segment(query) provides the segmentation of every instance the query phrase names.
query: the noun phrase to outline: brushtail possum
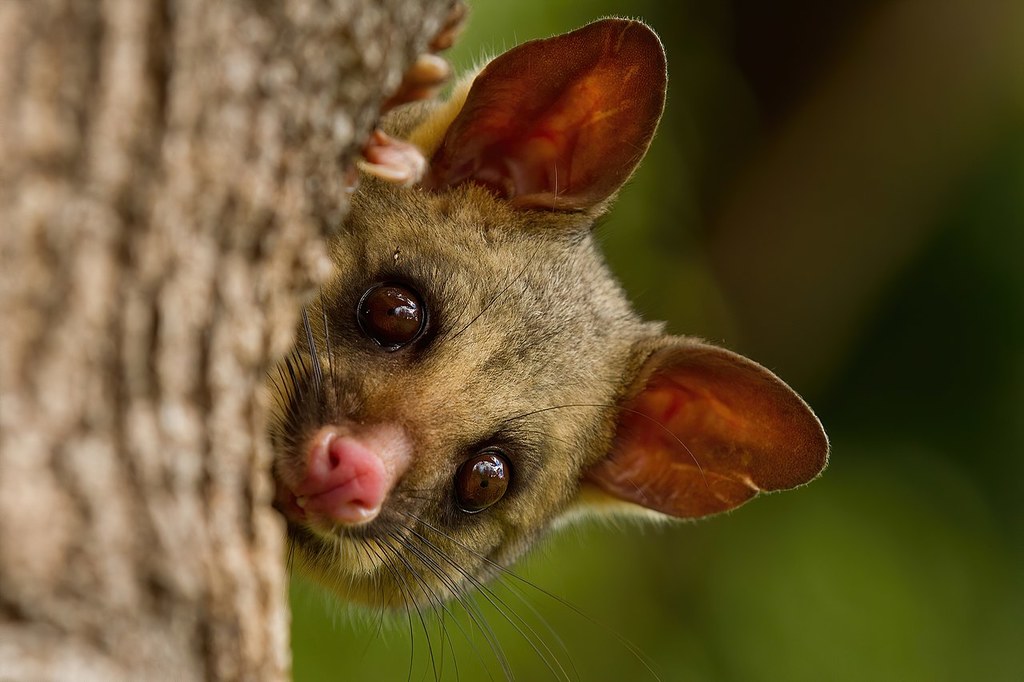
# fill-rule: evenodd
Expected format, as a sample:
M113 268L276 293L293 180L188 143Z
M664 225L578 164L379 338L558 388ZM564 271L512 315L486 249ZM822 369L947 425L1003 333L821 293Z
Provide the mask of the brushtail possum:
M820 423L802 399L776 376L753 361L695 338L666 335L661 324L639 319L599 253L592 230L650 146L667 91L665 55L657 35L641 22L606 18L564 35L528 42L500 55L459 86L447 101L418 101L387 113L379 141L406 140L428 163L394 183L366 173L351 199L351 213L330 246L337 273L305 312L295 348L274 377L275 504L287 520L295 567L347 601L387 607L440 604L502 571L547 530L578 513L641 513L660 517L697 518L736 508L761 492L792 488L814 479L827 463L828 441Z

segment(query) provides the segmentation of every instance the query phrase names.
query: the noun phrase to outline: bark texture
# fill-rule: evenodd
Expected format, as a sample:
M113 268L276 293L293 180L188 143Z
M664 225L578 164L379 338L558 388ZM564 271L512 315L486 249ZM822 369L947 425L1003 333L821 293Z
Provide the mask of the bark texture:
M443 21L449 0L5 0L0 3L0 525L0 679L282 679L289 667L283 527L270 507L269 452L264 440L263 378L268 364L290 344L300 301L328 271L323 240L346 210L342 175L375 119L378 105Z

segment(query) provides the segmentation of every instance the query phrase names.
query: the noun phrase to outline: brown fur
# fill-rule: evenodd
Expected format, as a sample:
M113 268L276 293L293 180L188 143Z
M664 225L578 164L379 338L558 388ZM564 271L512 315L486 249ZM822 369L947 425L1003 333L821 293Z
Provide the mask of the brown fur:
M342 529L329 537L292 524L290 531L297 567L347 600L386 606L438 602L456 595L505 568L556 522L579 511L585 474L613 452L621 406L641 392L651 370L644 365L657 349L692 343L662 335L661 324L642 321L632 309L596 247L591 228L611 198L581 211L524 210L472 181L438 191L397 187L367 177L352 198L352 212L331 245L337 273L308 312L314 352L325 376L321 390L313 390L311 351L305 330L300 330L291 388L279 394L274 434L277 474L301 466L304 440L323 423L398 423L414 441L414 463L395 486L379 518L366 528ZM361 294L375 283L398 280L414 286L429 310L428 330L422 339L396 353L383 352L363 337L353 315ZM453 499L452 482L456 468L482 446L500 444L508 454L513 472L507 494L491 508L472 516L459 510ZM423 103L395 110L383 123L389 134L410 138L429 153L436 149L466 96L461 87L453 104ZM814 473L824 464L824 433L814 444L820 452ZM592 485L586 501L611 499ZM792 394L798 409L810 411Z

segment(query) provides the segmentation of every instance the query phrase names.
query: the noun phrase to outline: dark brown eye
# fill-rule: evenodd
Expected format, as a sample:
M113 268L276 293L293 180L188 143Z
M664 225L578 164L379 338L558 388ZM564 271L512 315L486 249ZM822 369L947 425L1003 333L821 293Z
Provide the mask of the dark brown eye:
M509 482L510 468L502 452L495 449L488 449L479 453L462 464L456 473L455 488L459 506L468 513L476 513L496 503L505 493Z
M373 287L364 294L357 307L357 320L362 330L385 350L396 350L414 341L421 333L425 325L425 308L416 292L405 286L397 284L381 284Z

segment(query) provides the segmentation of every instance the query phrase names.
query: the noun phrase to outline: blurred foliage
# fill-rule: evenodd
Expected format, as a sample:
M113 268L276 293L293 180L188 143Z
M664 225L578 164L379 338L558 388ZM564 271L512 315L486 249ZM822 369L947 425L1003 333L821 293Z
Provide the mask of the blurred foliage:
M856 185L838 211L863 210L863 219L904 226L867 245L868 258L830 270L865 274L838 280L838 303L828 320L847 320L841 335L830 336L788 299L777 301L781 329L797 354L776 354L748 321L766 313L729 294L740 284L727 254L713 254L737 183L766 147L785 144L785 130L817 92L833 86L834 67L870 41L857 41L888 4L879 2L520 2L479 1L452 60L460 68L523 41L568 30L606 14L641 16L662 34L670 59L669 106L649 158L598 232L611 262L645 315L668 320L672 331L703 335L744 350L808 392L833 440L833 461L823 477L806 488L758 500L735 513L696 524L581 526L556 534L489 594L475 597L494 634L476 628L456 606L445 617L446 635L431 614L387 617L350 611L297 579L293 587L294 676L297 680L503 679L503 658L517 679L644 680L1024 680L1024 223L1024 70L993 67L971 76L995 95L956 126L958 139L924 139L922 149L956 148L961 151L910 164L883 145L871 157L898 180L892 191L912 197L894 217L883 202L858 201ZM979 22L994 3L942 2L955 23L957 11ZM890 56L913 55L918 28L911 13ZM801 365L799 350L825 343L831 362ZM921 102L920 118L939 118L957 102ZM777 265L780 273L826 258L813 253ZM1012 36L978 42L1024 46L1024 20ZM925 181L922 169L942 164L944 182ZM924 61L921 78L945 79ZM820 224L818 243L829 244L830 224Z

